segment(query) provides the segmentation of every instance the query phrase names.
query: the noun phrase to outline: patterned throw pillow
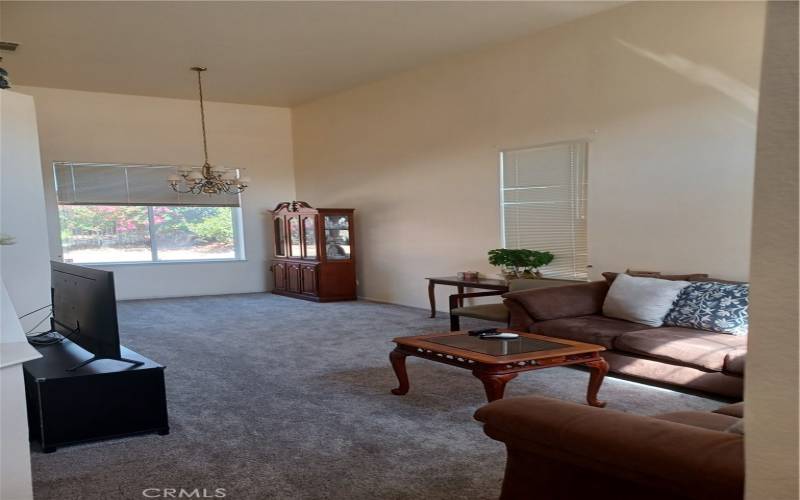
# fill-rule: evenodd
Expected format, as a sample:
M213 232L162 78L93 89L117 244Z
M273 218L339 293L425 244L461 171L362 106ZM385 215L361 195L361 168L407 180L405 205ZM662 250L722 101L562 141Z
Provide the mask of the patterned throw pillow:
M747 335L748 328L749 284L728 284L716 282L693 282L681 291L670 311L664 319L664 326L670 326L691 328L736 335Z

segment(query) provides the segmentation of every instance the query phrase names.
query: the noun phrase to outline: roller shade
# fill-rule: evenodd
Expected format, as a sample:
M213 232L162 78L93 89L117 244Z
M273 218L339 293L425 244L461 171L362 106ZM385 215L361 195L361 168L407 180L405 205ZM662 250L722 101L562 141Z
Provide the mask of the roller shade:
M240 199L238 195L221 194L217 195L193 194L180 194L173 191L166 181L168 177L177 173L177 167L162 165L138 165L58 162L53 164L58 204L67 205L126 205L149 206L207 206L240 207Z
M505 248L523 248L552 252L555 257L552 263L541 270L546 277L588 280L588 263L586 205L587 180L586 171L587 144L583 142L571 142L526 149L505 151L501 153L503 240Z

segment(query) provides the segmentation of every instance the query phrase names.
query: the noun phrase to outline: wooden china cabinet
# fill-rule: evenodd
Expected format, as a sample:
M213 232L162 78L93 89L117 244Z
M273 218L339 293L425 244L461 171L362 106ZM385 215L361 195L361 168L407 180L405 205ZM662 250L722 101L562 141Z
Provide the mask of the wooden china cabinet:
M273 293L303 299L322 302L356 299L356 285L354 243L353 209L332 209L314 208L302 201L282 202L272 212L272 223L274 235L274 258L270 269L273 275Z

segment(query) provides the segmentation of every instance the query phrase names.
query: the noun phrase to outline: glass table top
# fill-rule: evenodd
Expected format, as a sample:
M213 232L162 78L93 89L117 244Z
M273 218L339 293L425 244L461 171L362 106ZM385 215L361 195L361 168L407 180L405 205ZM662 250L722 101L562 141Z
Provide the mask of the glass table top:
M508 340L488 339L482 339L476 336L465 335L455 335L426 339L429 342L442 345L454 347L471 351L493 356L501 356L543 351L565 348L571 345L523 337Z

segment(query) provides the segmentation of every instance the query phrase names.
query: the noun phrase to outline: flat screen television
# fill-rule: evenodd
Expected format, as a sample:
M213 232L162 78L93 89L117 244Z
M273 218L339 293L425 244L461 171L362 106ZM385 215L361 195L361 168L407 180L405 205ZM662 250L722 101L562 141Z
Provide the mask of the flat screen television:
M51 261L51 291L53 314L53 330L92 354L93 357L69 370L72 371L98 359L113 359L137 364L141 362L121 358L121 354L113 272L94 269L76 265Z

